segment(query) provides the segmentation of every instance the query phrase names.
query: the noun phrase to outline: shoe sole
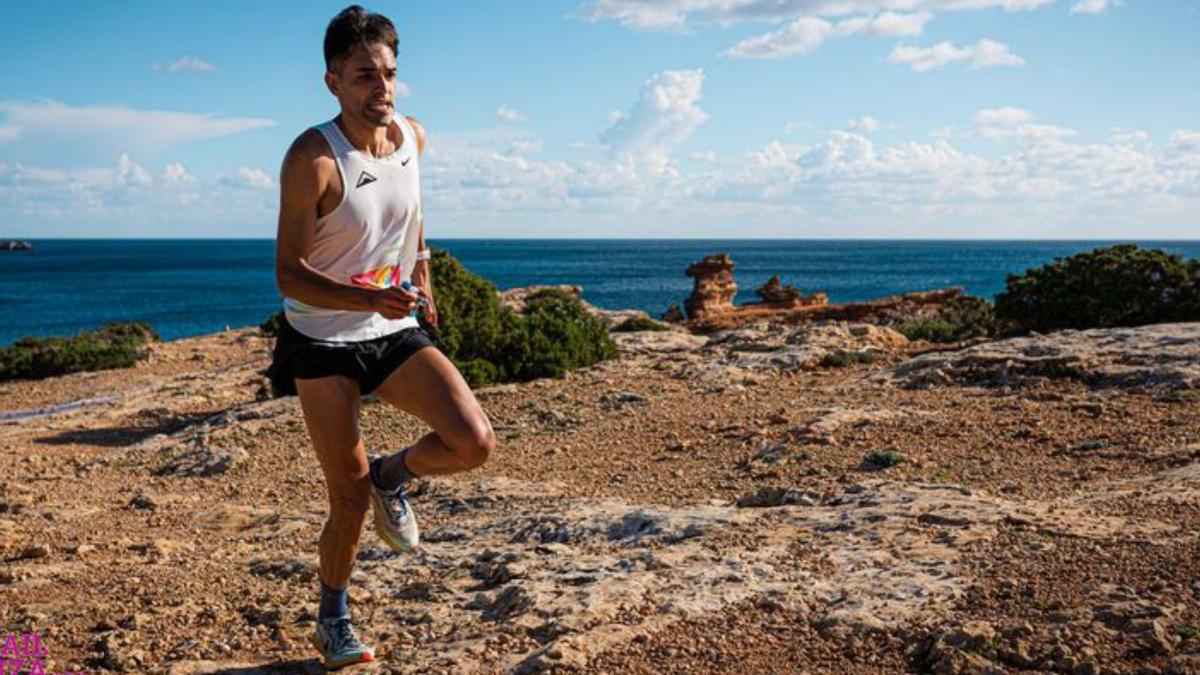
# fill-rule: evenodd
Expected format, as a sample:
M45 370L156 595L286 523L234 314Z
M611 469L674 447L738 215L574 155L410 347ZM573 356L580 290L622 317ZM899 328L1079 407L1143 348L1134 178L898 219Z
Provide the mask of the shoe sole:
M322 661L322 667L327 671L335 671L348 666L357 664L375 662L373 651L342 661L326 661L323 648L317 635L315 633L310 635L310 641L320 654Z
M370 496L372 507L374 526L378 536L382 541L395 551L401 553L410 553L417 547L410 545L402 539L395 538L391 535L386 526L384 513L386 509L386 505L382 503L375 489L372 489Z

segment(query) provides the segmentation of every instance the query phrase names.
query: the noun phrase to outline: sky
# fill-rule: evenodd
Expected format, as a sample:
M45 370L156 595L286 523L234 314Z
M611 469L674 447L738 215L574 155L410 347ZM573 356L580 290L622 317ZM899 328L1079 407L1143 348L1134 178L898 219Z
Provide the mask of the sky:
M394 21L400 34L397 111L420 120L429 139L420 165L426 237L785 238L1200 239L1200 0L540 0L536 2L428 1L362 3ZM322 42L326 24L347 2L45 2L8 4L0 30L0 237L274 238L277 228L280 162L301 131L338 115L337 100L324 88Z

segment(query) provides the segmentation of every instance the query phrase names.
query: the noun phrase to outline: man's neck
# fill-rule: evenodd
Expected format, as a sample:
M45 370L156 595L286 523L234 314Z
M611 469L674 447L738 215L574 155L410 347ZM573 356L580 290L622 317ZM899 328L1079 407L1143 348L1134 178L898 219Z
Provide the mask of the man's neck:
M344 115L339 114L337 122L349 142L359 151L377 158L393 154L398 148L398 143L394 142L390 135L391 121L387 127L367 126L357 126Z

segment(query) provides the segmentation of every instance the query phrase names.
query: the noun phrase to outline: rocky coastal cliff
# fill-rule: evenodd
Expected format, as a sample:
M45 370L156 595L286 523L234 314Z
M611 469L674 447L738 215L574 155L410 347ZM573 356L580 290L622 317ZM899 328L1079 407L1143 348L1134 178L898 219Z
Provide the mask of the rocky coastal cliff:
M582 672L594 673L933 672L1193 673L1200 667L1200 538L1200 323L1064 332L946 346L917 342L867 319L875 312L930 307L950 290L840 307L772 283L756 305L732 306L731 277L720 260L700 265L686 320L657 331L613 332L621 357L556 378L477 390L500 440L493 462L476 473L420 482L413 502L426 532L421 556L394 555L367 528L351 585L352 611L383 660L371 673ZM161 344L136 368L0 384L0 553L0 619L11 630L38 631L55 668L96 672L237 673L320 672L307 639L316 613L316 540L325 516L324 488L297 399L258 397L272 342L250 327ZM362 404L362 434L369 451L393 448L429 431L420 421L369 396ZM611 328L638 314L591 308ZM501 297L518 310L530 289L512 289ZM846 352L870 356L846 362L829 357Z

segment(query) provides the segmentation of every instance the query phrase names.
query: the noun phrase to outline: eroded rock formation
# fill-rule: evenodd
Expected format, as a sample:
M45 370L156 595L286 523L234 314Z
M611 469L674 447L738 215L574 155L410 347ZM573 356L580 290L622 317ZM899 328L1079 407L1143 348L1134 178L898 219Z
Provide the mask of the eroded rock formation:
M734 263L727 253L710 255L688 267L686 274L695 278L693 292L685 302L688 329L703 333L736 328L748 323L763 320L790 324L821 320L890 323L936 316L944 304L963 295L963 289L959 287L913 292L861 302L829 303L826 293L818 292L807 296L791 285L783 285L777 274L756 291L763 301L734 305L732 301L737 289L733 274Z
M688 267L685 274L694 278L694 285L692 293L685 301L684 308L690 320L703 320L709 317L726 313L734 309L733 300L736 294L737 288L733 275L734 263L728 254L723 253L708 256Z

